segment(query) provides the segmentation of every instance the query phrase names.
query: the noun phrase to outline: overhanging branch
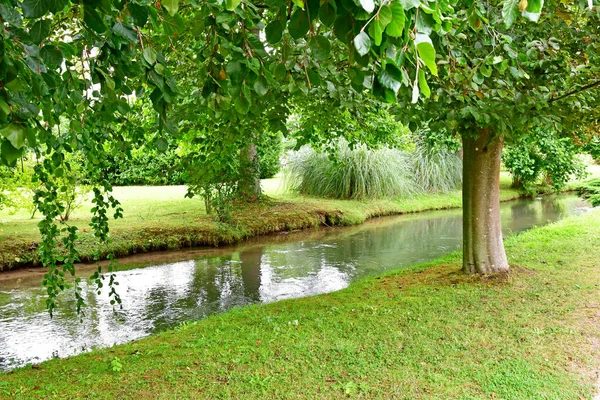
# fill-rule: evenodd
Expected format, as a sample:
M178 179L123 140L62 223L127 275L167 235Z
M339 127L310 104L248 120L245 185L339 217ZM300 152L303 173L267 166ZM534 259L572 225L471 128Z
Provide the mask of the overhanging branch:
M573 90L567 93L562 95L555 98L550 99L548 102L549 104L562 99L581 92L600 86L600 80L598 80L594 82L579 88Z

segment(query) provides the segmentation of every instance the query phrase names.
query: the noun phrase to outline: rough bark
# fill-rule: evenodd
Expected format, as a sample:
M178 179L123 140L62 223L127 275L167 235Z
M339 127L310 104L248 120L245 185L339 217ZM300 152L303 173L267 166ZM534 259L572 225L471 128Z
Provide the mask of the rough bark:
M495 136L491 130L481 130L476 137L463 136L463 147L464 151L463 166L463 270L468 273L490 274L509 271L509 267L504 247L501 229L499 185L501 156L504 138Z
M260 198L261 192L260 174L259 163L256 145L253 143L249 143L241 152L241 174L238 186L239 193L242 198L247 201L256 201Z

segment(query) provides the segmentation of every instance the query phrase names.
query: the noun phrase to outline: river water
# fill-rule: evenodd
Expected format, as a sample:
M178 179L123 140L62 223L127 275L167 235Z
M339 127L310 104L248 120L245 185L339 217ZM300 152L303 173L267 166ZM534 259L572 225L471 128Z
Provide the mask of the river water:
M263 237L234 246L219 249L187 250L122 258L117 275L118 291L123 301L123 309L111 307L106 291L99 295L87 283L82 284L87 304L84 315L76 315L72 292L63 293L58 303L59 310L51 320L45 309L45 294L40 286L41 272L8 274L0 282L0 369L9 369L31 363L37 363L53 357L65 357L97 347L106 347L136 339L170 328L185 321L195 320L244 305L312 295L339 290L360 278L434 259L459 249L461 245L462 226L460 210L452 210L374 219L355 227L318 229ZM501 209L504 235L549 223L580 212L590 204L573 195L561 195L503 203ZM91 274L91 266L82 273Z

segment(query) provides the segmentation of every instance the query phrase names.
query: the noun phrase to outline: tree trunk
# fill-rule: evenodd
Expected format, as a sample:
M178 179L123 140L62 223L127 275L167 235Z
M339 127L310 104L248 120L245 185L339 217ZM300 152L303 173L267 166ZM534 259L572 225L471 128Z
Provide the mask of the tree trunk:
M261 188L259 162L256 145L253 143L249 143L240 153L241 161L240 166L241 170L238 190L241 197L247 201L256 201L260 198L261 192Z
M488 274L502 272L508 272L509 267L504 247L501 229L499 195L499 183L501 156L503 144L503 137L494 137L493 131L489 130L480 130L477 138L463 136L463 146L464 152L463 169L463 270L467 273Z

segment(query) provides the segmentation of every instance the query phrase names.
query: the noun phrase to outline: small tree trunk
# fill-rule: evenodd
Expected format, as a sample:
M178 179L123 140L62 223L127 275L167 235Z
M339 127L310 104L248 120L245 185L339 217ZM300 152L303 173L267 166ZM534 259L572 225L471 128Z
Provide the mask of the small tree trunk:
M253 143L249 143L241 152L241 174L238 188L240 196L247 201L256 201L260 198L261 192L261 188L259 163L256 145Z
M499 183L501 156L503 144L503 137L494 137L492 130L481 130L477 138L463 136L463 147L464 151L463 166L463 270L467 273L489 274L508 271L509 267L504 247L501 229L499 195Z

